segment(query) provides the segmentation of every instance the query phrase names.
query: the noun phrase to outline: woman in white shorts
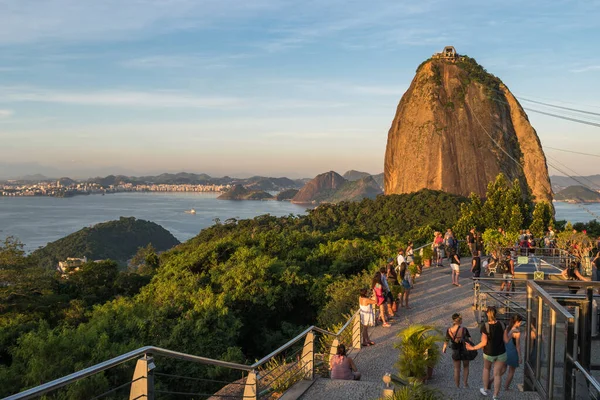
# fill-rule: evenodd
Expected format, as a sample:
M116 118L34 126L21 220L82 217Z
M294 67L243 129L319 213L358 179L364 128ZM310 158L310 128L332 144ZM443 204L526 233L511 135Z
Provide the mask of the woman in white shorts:
M450 264L452 272L452 284L456 286L462 286L459 284L460 262L460 258L456 252L453 252L450 258Z

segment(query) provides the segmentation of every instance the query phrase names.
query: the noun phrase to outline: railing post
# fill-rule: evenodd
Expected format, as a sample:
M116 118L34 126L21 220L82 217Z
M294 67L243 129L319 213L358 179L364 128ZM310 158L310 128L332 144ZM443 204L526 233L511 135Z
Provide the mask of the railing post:
M547 390L549 400L553 400L554 388L554 365L555 359L556 337L556 311L553 309L551 309L550 345L550 349L548 367L548 392Z
M524 364L524 391L531 391L535 390L535 385L533 384L534 378L529 376L529 370L528 365L531 366L531 356L533 341L532 337L533 329L532 311L533 303L533 291L531 287L527 283L526 290L527 288L526 322L527 339L525 342L525 356L523 364Z
M353 348L358 349L360 350L362 341L362 334L360 318L360 312L359 312L354 315L353 319L352 332L352 342Z
M258 379L256 371L249 372L245 383L243 397L244 400L258 400Z
M304 379L310 380L314 380L314 350L315 346L314 344L315 338L315 334L311 330L306 336L302 353L301 364L304 371Z
M339 340L337 336L333 341L330 350L330 355L329 353L330 359L337 354L337 349L339 344Z
M154 400L154 386L153 371L155 368L154 360L148 353L137 361L133 376L129 399L131 400L143 398L146 400Z

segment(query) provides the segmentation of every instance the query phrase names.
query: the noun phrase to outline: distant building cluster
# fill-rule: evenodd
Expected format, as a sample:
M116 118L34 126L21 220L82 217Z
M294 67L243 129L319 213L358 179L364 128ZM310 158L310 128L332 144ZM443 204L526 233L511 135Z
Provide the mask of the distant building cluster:
M202 184L142 184L124 183L116 185L111 185L106 188L97 183L74 182L65 186L59 181L32 183L21 183L17 181L8 181L5 183L0 183L0 196L40 196L63 197L69 197L77 195L98 194L128 192L226 192L232 185Z

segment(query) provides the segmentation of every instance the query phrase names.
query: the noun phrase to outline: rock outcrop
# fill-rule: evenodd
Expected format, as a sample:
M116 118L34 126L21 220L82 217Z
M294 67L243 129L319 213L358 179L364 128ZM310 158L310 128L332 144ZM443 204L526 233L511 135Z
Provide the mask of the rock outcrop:
M329 171L329 172L321 174L316 177L307 183L300 190L292 199L292 203L316 203L321 202L334 192L346 182L348 182L340 175L333 171Z
M355 181L349 181L333 171L319 175L309 182L293 197L292 202L301 204L310 203L316 204L321 203L335 203L343 201L358 201L364 198L375 198L377 195L382 194L382 190L372 176L368 175Z
M525 189L529 188L535 201L552 201L552 193L545 157L538 137L522 107L508 89L499 79L488 73L471 58L458 56L452 60L432 59L421 64L409 88L401 100L388 135L384 168L385 179L384 184L386 194L410 193L426 188L467 196L472 192L485 197L487 186L501 171L511 180L518 178Z

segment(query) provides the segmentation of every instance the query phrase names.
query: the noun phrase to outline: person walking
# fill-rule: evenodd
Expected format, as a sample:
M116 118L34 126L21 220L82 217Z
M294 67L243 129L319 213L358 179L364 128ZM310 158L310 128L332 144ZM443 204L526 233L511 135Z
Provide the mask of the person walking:
M456 387L460 389L461 362L462 360L464 388L468 388L469 366L470 361L463 359L464 352L462 351L468 338L470 338L470 334L467 328L462 326L462 317L458 312L452 315L453 324L446 332L446 339L443 345L442 352L445 353L448 346L449 345L452 351L452 357L454 369L454 379Z
M484 367L483 370L483 387L479 390L482 395L487 396L490 389L490 372L493 365L494 367L494 377L493 382L494 386L493 399L497 400L500 392L502 375L507 358L504 336L504 329L502 325L496 318L497 311L494 306L488 306L486 312L488 320L481 328L481 341L478 345L473 346L468 343L465 344L467 350L478 350L483 348Z
M381 277L381 272L377 271L375 275L372 280L372 289L374 293L377 306L379 307L380 313L380 318L383 324L381 325L384 327L390 327L391 325L386 321L385 314L386 314L385 309L385 299L383 291L383 285Z
M359 309L361 332L362 342L361 344L363 347L370 346L375 344L370 338L368 334L368 326L375 326L375 316L372 307L373 304L377 304L377 301L368 297L368 288L362 288L359 293Z
M460 264L460 258L456 252L452 252L451 256L450 257L450 264L452 272L452 284L459 287L462 286L459 284Z
M523 320L523 318L519 315L514 315L511 319L509 324L505 330L505 335L504 339L506 350L507 358L505 370L508 368L508 372L504 389L508 391L516 370L522 361L520 339L521 334L519 329Z

